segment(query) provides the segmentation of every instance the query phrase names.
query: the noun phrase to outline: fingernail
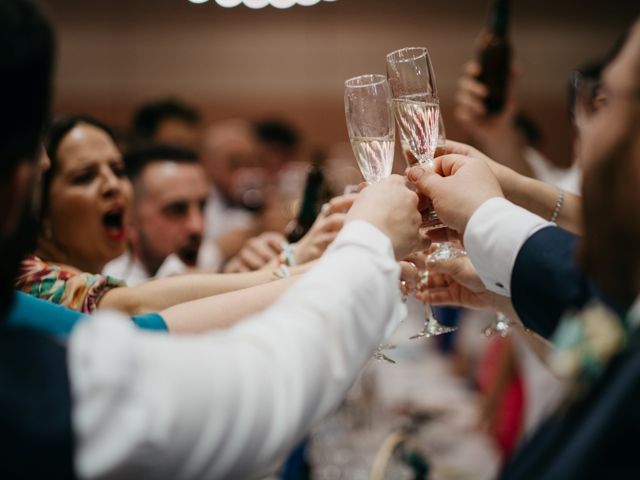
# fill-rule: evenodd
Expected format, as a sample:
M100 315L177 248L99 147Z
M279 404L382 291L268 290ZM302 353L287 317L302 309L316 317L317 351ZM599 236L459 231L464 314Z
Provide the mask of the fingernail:
M408 176L411 181L417 181L424 173L424 169L421 167L415 166L410 169Z

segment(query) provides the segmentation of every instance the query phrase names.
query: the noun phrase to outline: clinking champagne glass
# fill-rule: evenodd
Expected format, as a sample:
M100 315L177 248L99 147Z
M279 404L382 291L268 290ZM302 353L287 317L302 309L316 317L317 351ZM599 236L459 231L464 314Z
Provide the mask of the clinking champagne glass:
M415 160L419 163L433 169L435 152L439 142L439 124L443 125L434 71L427 49L423 47L408 47L389 53L386 58L387 74L393 97L393 109L400 132L403 153L408 160ZM455 328L444 326L435 319L429 306L425 303L425 312L426 320L423 330L413 338L434 336L453 331ZM447 245L439 244L439 248L429 255L430 260L447 260L465 253ZM445 228L433 211L427 221L423 225L423 229ZM428 275L426 264L422 273L425 286ZM444 130L440 137L444 144Z
M391 91L386 76L377 74L369 74L351 78L345 82L344 101L347 129L355 157L364 179L370 184L375 183L389 176L392 170L394 152L395 132L395 124L391 107ZM375 359L396 363L382 352L384 348L393 348L380 345L374 355Z
M385 75L368 74L346 80L344 97L346 121L351 144L359 167L364 178L369 183L375 183L391 175L393 161L395 134L395 126L391 109L391 92Z

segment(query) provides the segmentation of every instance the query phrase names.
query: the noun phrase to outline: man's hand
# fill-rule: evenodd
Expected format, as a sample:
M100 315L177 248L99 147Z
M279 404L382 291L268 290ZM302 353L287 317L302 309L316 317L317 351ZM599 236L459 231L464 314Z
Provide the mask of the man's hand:
M408 170L407 178L414 184L419 192L431 200L433 207L444 224L462 234L470 218L477 209L487 200L494 197L504 197L499 182L485 161L477 158L458 154L449 154L435 158L434 172L429 169L421 166L415 166Z
M393 175L376 184L366 187L358 196L346 217L346 221L359 220L364 220L381 230L390 239L397 259L401 259L407 256L419 242L418 229L421 219L418 209L418 195L406 187L404 177L397 175Z

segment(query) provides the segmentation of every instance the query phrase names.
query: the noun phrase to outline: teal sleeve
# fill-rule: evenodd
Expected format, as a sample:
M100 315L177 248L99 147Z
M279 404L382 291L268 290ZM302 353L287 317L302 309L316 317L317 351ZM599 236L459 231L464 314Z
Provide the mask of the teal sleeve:
M158 313L149 313L142 315L137 315L132 317L133 322L140 328L146 330L165 331L169 331L164 320Z
M16 292L14 303L5 321L9 326L31 328L41 332L64 337L68 336L73 328L85 315L82 313L48 301L37 298L21 292Z
M37 298L22 292L15 292L15 297L13 305L5 319L6 324L10 326L31 328L41 332L61 337L68 336L76 324L87 316L82 313L48 301ZM168 331L167 327L162 317L157 312L131 317L137 327L145 330Z

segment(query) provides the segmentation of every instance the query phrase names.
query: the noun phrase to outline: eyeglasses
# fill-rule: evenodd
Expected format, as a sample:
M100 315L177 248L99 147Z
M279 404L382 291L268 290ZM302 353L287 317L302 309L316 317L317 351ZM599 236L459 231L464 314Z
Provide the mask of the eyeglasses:
M581 73L576 71L572 75L570 83L569 100L569 110L572 121L577 122L577 117L581 115L588 118L594 114L606 102L606 98L600 78L586 76Z

